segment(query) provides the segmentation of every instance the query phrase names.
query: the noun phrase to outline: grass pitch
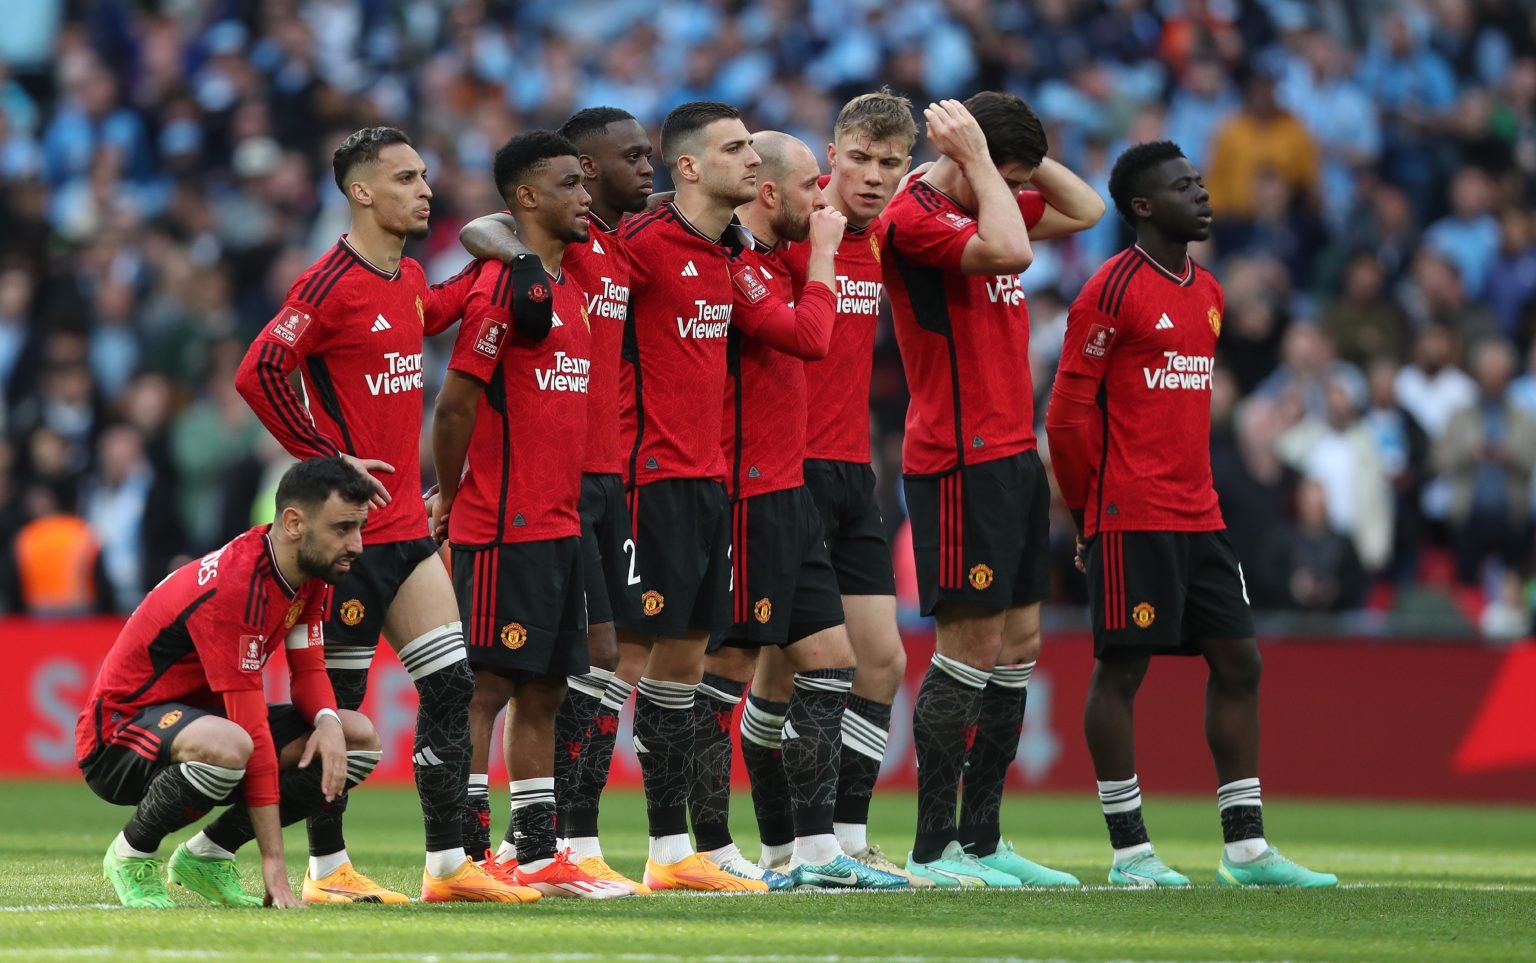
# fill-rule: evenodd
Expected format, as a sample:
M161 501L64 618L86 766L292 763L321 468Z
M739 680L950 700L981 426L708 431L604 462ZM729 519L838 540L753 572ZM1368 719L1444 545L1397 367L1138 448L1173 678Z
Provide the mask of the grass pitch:
M1003 823L1023 853L1076 874L1089 885L1080 891L775 895L731 897L671 894L599 904L547 899L533 906L318 906L301 913L212 908L173 886L176 912L124 911L100 873L101 854L129 812L98 801L82 783L0 783L0 960L288 960L659 961L664 960L831 963L870 959L923 963L948 959L1509 960L1536 958L1536 809L1325 804L1278 800L1265 807L1267 830L1288 855L1314 868L1338 872L1345 886L1335 891L1231 891L1214 884L1221 839L1213 799L1150 798L1146 816L1162 857L1196 881L1192 891L1121 891L1103 887L1109 849L1092 794L1073 797L1011 795ZM353 800L348 817L349 850L359 868L393 889L419 894L420 828L412 791L363 789ZM616 868L638 874L645 855L643 804L637 795L613 794L604 805L605 851ZM915 802L909 795L877 794L871 835L894 856L908 847ZM741 797L734 806L737 840L756 853L749 803ZM302 829L287 834L290 871L301 879L305 849ZM261 892L254 846L241 854L247 890Z

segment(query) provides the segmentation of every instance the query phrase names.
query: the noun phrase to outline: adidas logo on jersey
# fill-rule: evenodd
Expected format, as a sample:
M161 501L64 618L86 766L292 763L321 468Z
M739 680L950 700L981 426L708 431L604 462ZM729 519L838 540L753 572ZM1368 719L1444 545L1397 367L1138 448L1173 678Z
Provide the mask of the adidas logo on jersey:
M686 277L698 277L699 273L693 261L689 260L680 272L681 276Z
M377 316L371 328L371 332L379 332L391 329L392 326L380 312Z
M606 253L596 237L593 237L591 244L593 252L597 254L603 254Z
M1174 324L1166 313L1163 313L1161 317L1154 327L1158 330L1170 330L1174 328Z

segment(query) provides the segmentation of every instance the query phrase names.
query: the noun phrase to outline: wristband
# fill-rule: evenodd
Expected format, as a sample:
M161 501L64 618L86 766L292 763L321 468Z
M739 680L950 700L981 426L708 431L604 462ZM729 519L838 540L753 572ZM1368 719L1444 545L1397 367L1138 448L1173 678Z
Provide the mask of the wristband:
M321 719L327 716L334 718L339 724L341 721L339 715L335 709L329 708L323 708L317 712L312 724L317 728Z

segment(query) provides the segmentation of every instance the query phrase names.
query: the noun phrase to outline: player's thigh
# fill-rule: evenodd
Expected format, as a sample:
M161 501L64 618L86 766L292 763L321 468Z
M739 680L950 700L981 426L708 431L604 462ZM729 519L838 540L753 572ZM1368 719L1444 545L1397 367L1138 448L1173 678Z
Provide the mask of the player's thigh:
M434 552L418 562L399 587L387 611L384 626L384 635L396 651L427 633L460 620L452 582L439 556Z
M680 638L659 636L654 639L649 651L645 665L644 676L652 679L690 684L698 683L702 676L704 659L711 635L706 632L692 632Z
M937 653L970 666L990 672L996 666L1001 649L1006 612L962 603L943 603L936 610L935 646Z
M794 667L782 648L775 646L766 646L759 649L752 684L752 692L760 698L771 701L786 702L792 697L793 685Z
M253 751L253 744L249 733L238 724L219 715L204 713L186 721L176 734L170 746L170 761L175 762L196 761L233 768L242 768L246 766Z
M905 650L897 624L897 604L894 595L842 595L842 602L846 624L859 672L892 673L899 677L904 670L906 662Z
M1038 601L1008 609L1005 613L1003 638L998 661L1000 665L1015 665L1034 662L1038 659L1042 645L1041 624L1041 605Z
M185 747L196 746L199 740L185 740L182 758L177 758L173 748L180 735L197 720L205 718L228 722L203 710L178 703L165 703L146 707L104 740L91 755L81 762L82 773L89 787L104 800L117 805L135 805L143 798L151 781L167 766L194 759L235 768L243 767L251 749L248 736L243 746L234 746L242 751L207 752L205 758L187 755ZM198 734L206 733L206 727L199 727Z
M1085 564L1096 657L1105 658L1120 650L1153 655L1171 654L1191 655L1196 653L1189 643L1182 617L1188 595L1189 561L1188 541L1185 533L1140 531L1097 533L1090 542Z

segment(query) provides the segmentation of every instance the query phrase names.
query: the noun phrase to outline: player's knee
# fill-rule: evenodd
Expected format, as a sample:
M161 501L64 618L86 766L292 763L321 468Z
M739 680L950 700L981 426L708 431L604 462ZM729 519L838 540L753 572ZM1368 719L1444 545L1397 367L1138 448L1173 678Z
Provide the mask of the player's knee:
M254 751L254 744L248 732L237 724L231 723L226 726L221 726L217 735L198 753L199 761L214 765L232 769L245 768Z
M337 711L341 721L347 750L377 751L381 744L376 729L368 718L359 712L344 709Z
M541 721L552 722L564 700L567 690L567 685L564 677L553 677L539 676L525 681L518 687L516 695L516 712L520 720L524 720L531 716Z
M607 671L615 671L619 664L619 653L617 639L613 624L610 622L588 627L588 659L590 667Z
M1255 642L1223 646L1219 658L1211 661L1212 677L1223 689L1232 692L1256 693L1262 676L1262 657Z

